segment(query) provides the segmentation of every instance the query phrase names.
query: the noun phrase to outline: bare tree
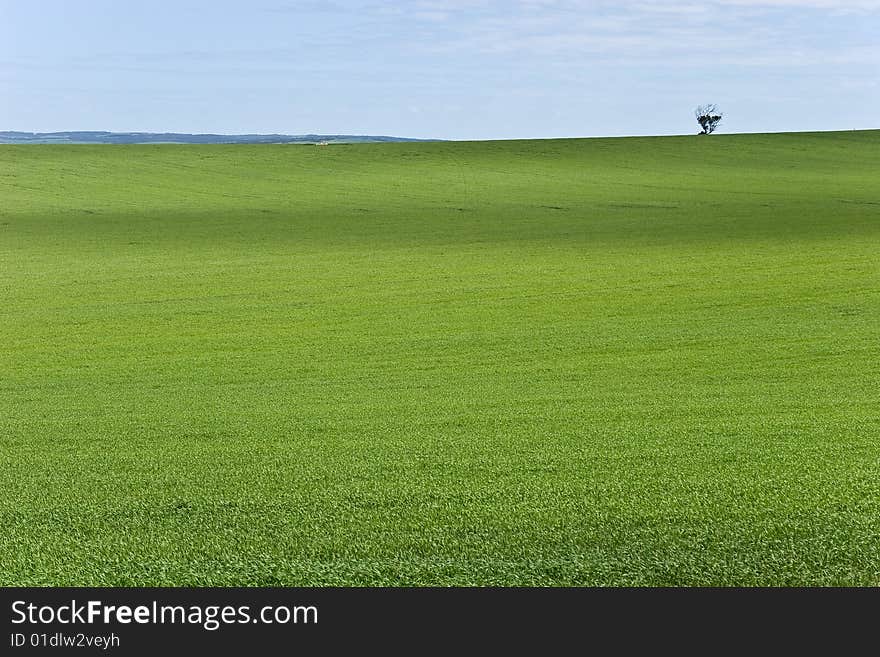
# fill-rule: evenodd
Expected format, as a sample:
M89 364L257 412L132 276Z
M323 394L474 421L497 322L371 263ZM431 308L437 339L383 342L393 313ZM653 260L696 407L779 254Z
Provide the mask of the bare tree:
M699 105L695 110L695 116L702 129L701 134L709 134L713 133L721 122L724 114L720 112L715 104Z

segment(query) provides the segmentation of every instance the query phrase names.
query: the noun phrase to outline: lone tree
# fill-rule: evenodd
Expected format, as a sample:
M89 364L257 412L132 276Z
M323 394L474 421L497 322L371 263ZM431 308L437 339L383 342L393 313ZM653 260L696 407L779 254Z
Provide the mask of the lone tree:
M721 122L723 117L723 113L719 112L715 104L699 105L695 110L695 116L702 129L701 134L707 135L713 133Z

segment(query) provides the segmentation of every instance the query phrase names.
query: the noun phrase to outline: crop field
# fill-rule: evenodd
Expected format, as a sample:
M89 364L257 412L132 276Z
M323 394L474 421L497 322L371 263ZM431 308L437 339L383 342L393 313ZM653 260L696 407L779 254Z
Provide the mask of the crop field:
M312 146L0 146L0 585L880 585L880 131L730 136Z

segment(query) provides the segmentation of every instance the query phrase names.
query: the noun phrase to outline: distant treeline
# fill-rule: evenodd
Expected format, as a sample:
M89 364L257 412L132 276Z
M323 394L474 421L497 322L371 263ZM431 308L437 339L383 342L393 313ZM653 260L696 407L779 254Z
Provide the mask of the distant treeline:
M95 131L83 131L39 133L0 131L0 144L18 144L22 143L41 144L77 143L82 144L137 144L160 143L201 144L257 144L266 143L289 144L393 142L432 141L386 136L339 135L315 135L252 134L236 135L168 133L142 133L132 132L126 133Z

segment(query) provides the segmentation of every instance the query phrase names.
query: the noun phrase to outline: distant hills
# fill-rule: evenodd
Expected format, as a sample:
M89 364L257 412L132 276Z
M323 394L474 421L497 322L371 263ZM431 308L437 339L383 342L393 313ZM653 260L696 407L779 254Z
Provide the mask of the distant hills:
M250 134L236 135L126 132L82 131L35 133L8 131L0 131L0 144L138 144L161 143L194 144L299 144L340 143L413 142L430 140L414 139L386 136L344 135L318 135Z

